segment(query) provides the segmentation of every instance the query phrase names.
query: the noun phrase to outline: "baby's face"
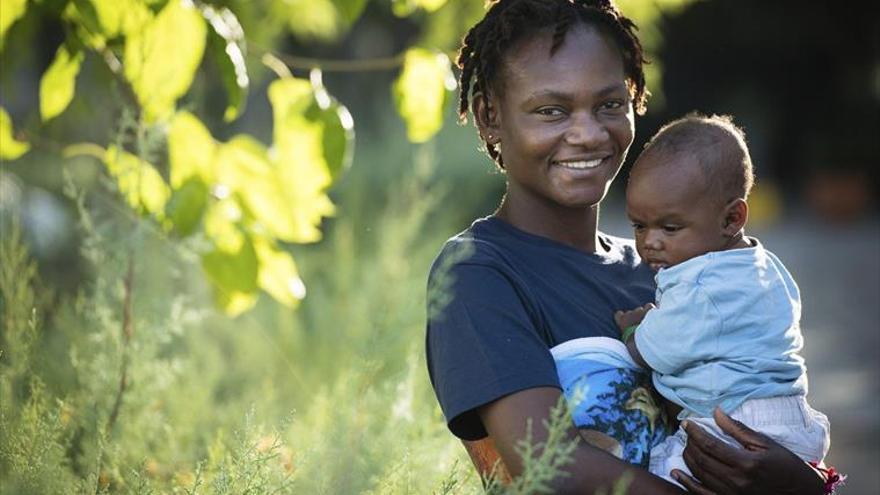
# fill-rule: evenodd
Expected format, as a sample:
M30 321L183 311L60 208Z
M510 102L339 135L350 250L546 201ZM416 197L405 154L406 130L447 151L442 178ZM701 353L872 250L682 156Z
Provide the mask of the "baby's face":
M631 175L627 190L627 214L633 225L638 252L642 259L655 270L667 268L707 252L724 250L728 239L723 232L725 218L723 198L713 198L695 158L679 155L674 157L649 155L640 157ZM693 161L669 166L658 165L656 161L669 159Z

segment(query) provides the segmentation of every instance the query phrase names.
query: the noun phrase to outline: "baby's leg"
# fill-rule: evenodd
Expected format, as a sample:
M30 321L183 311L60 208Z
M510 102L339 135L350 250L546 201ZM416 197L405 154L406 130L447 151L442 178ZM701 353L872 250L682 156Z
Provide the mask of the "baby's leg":
M803 396L791 396L749 400L731 413L731 417L758 431L767 435L791 451L805 461L812 462L821 462L829 449L829 423L825 415L810 408ZM680 427L674 435L667 438L663 443L652 449L649 468L652 473L670 481L675 482L670 476L671 469L677 469L690 474L682 458L688 435ZM721 431L712 418L698 417L689 417L687 420L698 425L720 439L733 445L739 445L737 441Z

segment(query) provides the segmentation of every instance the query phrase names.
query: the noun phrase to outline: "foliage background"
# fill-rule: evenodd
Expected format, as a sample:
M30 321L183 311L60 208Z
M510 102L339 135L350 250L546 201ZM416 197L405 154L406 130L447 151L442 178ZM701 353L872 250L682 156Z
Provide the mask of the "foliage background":
M31 151L14 160L4 159L0 173L0 281L3 321L0 336L0 493L134 492L199 493L454 493L480 490L462 448L447 433L428 382L423 358L424 278L441 242L495 207L504 181L479 151L472 127L454 125L454 94L444 87L442 63L436 76L407 85L399 82L407 48L420 47L451 55L462 33L482 11L482 2L466 0L229 0L210 3L235 13L245 33L249 87L238 119L225 119L230 100L222 64L206 56L176 107L196 115L220 144L243 132L262 143L278 142L268 89L284 66L304 82L315 64L322 68L325 89L352 113L357 138L350 167L326 191L336 213L320 222L321 239L305 245L275 238L277 250L289 254L306 288L306 299L282 301L261 290L252 308L232 318L217 305L217 287L201 264L210 236L185 236L125 203L104 161L64 155L66 145L87 142L107 147L121 139L134 155L150 156L164 181L173 183L166 145L168 128L139 117L125 87L98 54L84 55L69 108L47 120L39 83L69 31L54 12L68 2L30 0L25 15L10 24L7 0L0 11L0 26L8 28L0 55L0 105L9 113L16 139L30 143ZM880 290L880 218L877 214L880 71L877 22L856 2L843 9L832 2L798 2L637 0L619 2L624 12L636 18L652 55L649 114L639 121L634 153L662 122L692 109L733 114L746 128L760 180L751 201L753 231L788 264L801 285L812 404L830 415L834 432L830 461L851 475L848 493L877 491L880 436L877 352ZM604 209L603 226L610 232L629 236L620 203L623 181L618 181ZM0 135L0 151L5 152L15 143ZM36 264L26 263L22 243Z

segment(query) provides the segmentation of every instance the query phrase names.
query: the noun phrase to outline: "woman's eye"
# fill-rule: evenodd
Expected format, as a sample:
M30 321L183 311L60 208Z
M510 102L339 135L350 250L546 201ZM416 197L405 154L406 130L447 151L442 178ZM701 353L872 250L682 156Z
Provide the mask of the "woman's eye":
M623 100L611 100L606 102L602 103L601 107L602 110L611 111L621 110L625 108L626 102Z
M537 110L536 113L542 116L549 117L556 117L560 116L564 114L563 110L557 107L542 107Z

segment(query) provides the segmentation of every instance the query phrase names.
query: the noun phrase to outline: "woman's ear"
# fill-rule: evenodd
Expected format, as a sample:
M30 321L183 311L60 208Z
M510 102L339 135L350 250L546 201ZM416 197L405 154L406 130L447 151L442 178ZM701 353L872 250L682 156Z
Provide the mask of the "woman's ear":
M481 137L487 144L493 146L500 143L500 117L493 97L485 92L479 92L473 95L472 106L472 111Z
M741 198L737 198L728 203L724 209L724 218L722 228L724 236L732 237L742 231L748 219L748 206L745 200Z

